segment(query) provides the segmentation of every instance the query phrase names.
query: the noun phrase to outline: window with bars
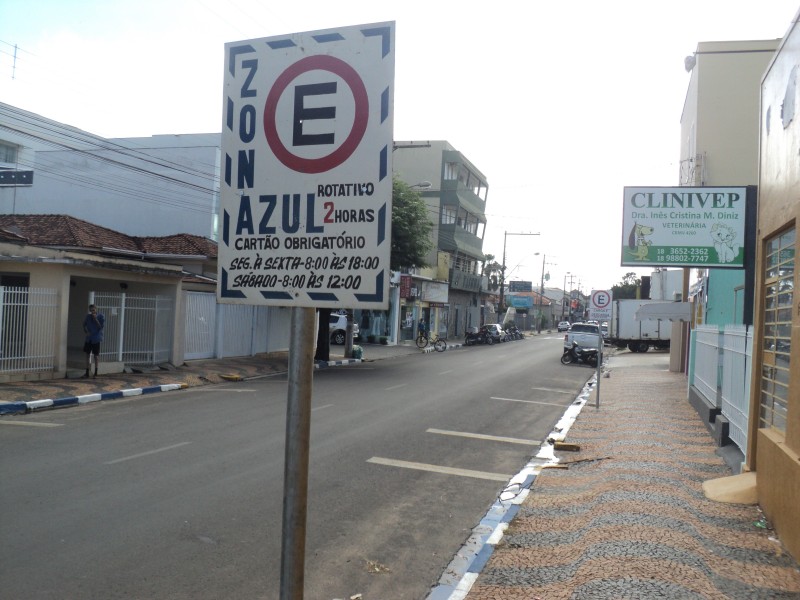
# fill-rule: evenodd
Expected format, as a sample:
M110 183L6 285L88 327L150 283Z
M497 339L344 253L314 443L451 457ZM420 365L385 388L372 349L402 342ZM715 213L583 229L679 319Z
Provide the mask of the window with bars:
M763 356L760 383L760 403L759 426L763 428L773 427L785 433L789 386L793 293L795 258L796 230L794 228L766 240L763 289L764 299L763 319L764 325L762 340Z
M14 165L17 161L17 146L13 145L0 141L0 163L11 165Z

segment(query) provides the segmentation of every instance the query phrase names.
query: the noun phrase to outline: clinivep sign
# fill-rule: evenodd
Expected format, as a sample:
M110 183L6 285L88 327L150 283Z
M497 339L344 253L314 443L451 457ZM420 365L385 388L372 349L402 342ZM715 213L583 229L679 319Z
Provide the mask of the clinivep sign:
M623 206L623 234L621 258L621 266L693 267L700 268L711 267L744 268L747 187L625 187Z

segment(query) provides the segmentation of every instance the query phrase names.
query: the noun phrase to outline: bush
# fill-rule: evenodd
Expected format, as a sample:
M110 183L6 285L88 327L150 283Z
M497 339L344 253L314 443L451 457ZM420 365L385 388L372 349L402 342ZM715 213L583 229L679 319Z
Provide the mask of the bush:
M388 345L388 337L386 336L381 336L380 339L380 344L384 345Z
M369 334L366 338L368 343L375 343L376 339L376 336L373 334Z

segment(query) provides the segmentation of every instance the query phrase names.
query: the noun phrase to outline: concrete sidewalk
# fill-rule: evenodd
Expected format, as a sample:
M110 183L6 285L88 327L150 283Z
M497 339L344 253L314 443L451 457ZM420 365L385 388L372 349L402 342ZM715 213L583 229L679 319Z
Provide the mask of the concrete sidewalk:
M731 474L706 428L688 402L686 376L668 371L668 355L661 353L633 354L622 352L609 358L609 376L600 379L600 407L596 410L594 393L586 402L563 440L580 450L554 452L555 460L539 471L527 495L490 554L473 566L450 595L449 599L494 600L657 598L684 599L800 599L800 572L797 562L786 552L756 505L720 503L705 497L702 482Z

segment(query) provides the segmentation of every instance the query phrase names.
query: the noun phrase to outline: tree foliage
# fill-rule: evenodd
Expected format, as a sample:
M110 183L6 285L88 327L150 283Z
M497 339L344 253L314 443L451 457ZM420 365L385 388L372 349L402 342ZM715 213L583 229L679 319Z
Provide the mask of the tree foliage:
M410 188L407 184L396 178L393 180L392 213L392 232L390 268L397 271L402 268L421 267L428 266L427 257L433 246L431 234L432 226L427 207L419 193Z
M502 277L503 266L496 261L496 257L491 254L486 254L484 257L484 262L483 275L488 278L489 285L489 289L493 291L499 289L499 283Z
M621 282L611 288L614 300L623 299L635 299L637 296L637 291L641 284L641 280L634 272L630 272L624 275Z

